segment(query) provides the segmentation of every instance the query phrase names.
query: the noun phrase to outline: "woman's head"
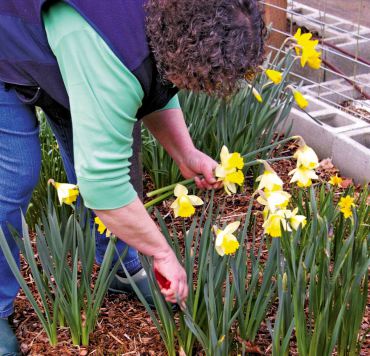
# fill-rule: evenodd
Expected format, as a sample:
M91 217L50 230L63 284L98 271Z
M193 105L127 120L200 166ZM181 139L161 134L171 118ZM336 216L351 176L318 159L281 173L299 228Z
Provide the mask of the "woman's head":
M164 79L169 80L181 89L187 89L195 91L202 91L224 97L230 94L236 90L240 81L248 71L252 70L262 62L264 42L264 25L257 0L148 0L147 7L147 31L151 47L159 70Z

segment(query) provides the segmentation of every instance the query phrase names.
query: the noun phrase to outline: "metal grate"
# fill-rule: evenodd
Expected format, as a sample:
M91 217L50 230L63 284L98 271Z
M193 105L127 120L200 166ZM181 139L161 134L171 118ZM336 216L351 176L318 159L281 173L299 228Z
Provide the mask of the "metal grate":
M293 69L292 74L298 81L302 81L305 92L318 97L325 102L338 107L344 108L348 112L356 116L370 120L370 0L326 0L265 0L260 2L265 6L265 12L276 12L277 16L286 15L286 22L280 20L275 23L273 14L270 30L272 34L279 35L283 39L294 34L297 28L301 27L313 33L316 38L320 40L323 62L320 70L316 71L301 68L298 61ZM269 44L270 49L277 50L278 44Z

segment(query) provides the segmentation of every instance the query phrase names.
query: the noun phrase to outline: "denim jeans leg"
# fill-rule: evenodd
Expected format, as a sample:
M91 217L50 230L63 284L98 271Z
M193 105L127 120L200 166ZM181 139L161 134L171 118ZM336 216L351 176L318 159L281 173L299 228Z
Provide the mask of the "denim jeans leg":
M72 122L69 111L60 107L46 110L47 118L50 125L57 140L69 183L75 184L77 180L74 168ZM120 254L128 248L123 262L129 273L135 272L141 267L141 263L139 259L137 250L131 247L127 248L127 244L120 240L118 240L116 246ZM96 229L96 262L101 265L109 241L104 234L102 235ZM92 212L92 217L90 223L92 228L94 224L94 215ZM113 264L118 260L118 254L114 259Z
M21 210L25 214L34 188L38 182L41 158L38 123L33 108L22 103L16 95L14 89L6 90L4 84L0 81L0 226L5 236L14 257L19 265L19 250L8 228L8 224L12 226L21 232ZM19 289L18 283L13 275L0 248L0 317L4 318L12 314L14 301Z

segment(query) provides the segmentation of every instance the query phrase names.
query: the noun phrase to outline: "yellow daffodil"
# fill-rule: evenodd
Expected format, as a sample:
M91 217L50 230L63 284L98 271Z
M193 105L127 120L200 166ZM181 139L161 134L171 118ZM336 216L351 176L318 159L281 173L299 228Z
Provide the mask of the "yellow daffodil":
M270 212L274 212L277 210L286 208L290 200L291 196L290 194L284 191L263 191L265 192L260 192L261 195L257 198L257 201L262 205L266 206Z
M316 70L320 69L322 61L321 56L321 52L314 51L308 58L307 61L308 66L313 69Z
M294 36L297 43L295 47L296 54L301 57L301 66L303 67L307 64L313 69L319 69L321 65L321 53L316 50L318 44L318 40L312 40L312 33L306 33L302 34L301 28L299 28Z
M342 181L343 183L343 179L337 175L331 177L328 183L334 186L342 187L341 186Z
M174 194L177 199L171 204L171 208L175 211L174 212L175 217L188 217L192 216L195 212L194 206L198 206L203 204L203 200L194 195L188 195L188 191L186 187L180 184L177 184L174 190Z
M275 84L280 84L283 78L283 74L280 72L275 70L269 69L268 68L265 72L268 78Z
M252 92L257 101L261 103L263 102L263 99L261 95L257 90L256 88L252 87Z
M94 220L95 224L99 225L97 229L100 234L103 234L105 231L106 237L111 237L111 233L106 227L102 221L97 215Z
M297 230L298 229L301 224L302 228L303 228L306 226L307 222L307 220L305 216L301 215L297 215L298 211L298 208L295 208L291 213L291 214L289 217L289 223L291 227L295 230Z
M223 182L225 191L228 195L236 193L237 188L236 185L242 186L244 182L244 175L242 169L244 166L244 160L240 153L235 152L230 154L226 146L223 146L220 153L221 163L216 167L215 171L215 175L218 179L218 180Z
M56 182L52 179L50 179L49 182L51 184L57 189L57 193L59 201L62 206L63 202L65 204L70 205L75 202L79 194L79 191L77 185Z
M226 171L236 168L237 169L243 169L244 165L244 160L240 153L235 152L230 154L228 148L224 145L222 148L220 153L221 165Z
M321 53L316 50L316 48L318 44L318 40L313 41L313 40L306 42L302 48L301 61L301 66L303 67L310 62L314 61L316 58L320 58L321 54Z
M297 104L301 109L305 109L308 105L309 103L305 97L304 97L302 93L297 90L294 89L293 92L293 94L295 101Z
M302 30L299 27L294 36L295 41L296 39L297 45L296 47L295 45L295 49L297 56L301 55L303 47L304 48L308 44L312 37L312 33L306 33L302 34Z
M304 143L296 150L296 151L293 157L298 160L297 161L297 167L303 167L309 169L314 169L318 167L319 165L319 161L315 151Z
M316 171L300 166L302 167L298 167L290 172L289 171L289 175L293 175L293 176L290 182L292 183L297 182L298 187L308 187L312 185L312 179L318 179L318 177L315 172Z
M353 217L352 216L352 207L355 207L354 200L354 198L348 195L344 197L341 197L340 201L338 204L339 207L345 218Z
M236 252L239 247L239 243L237 239L233 234L238 228L241 222L237 221L227 225L224 230L219 229L214 226L213 228L216 235L215 248L217 253L221 256L230 255Z
M272 167L271 170L265 170L263 174L258 177L257 177L256 181L260 181L258 188L258 190L267 189L265 190L271 191L275 191L282 190L283 185L283 181L280 178L275 171L272 170Z
M274 238L281 237L282 233L281 226L283 226L283 229L287 231L291 231L291 230L286 219L290 216L291 212L288 210L280 210L276 212L269 215L266 221L264 222L263 227L265 231L265 233L269 235Z

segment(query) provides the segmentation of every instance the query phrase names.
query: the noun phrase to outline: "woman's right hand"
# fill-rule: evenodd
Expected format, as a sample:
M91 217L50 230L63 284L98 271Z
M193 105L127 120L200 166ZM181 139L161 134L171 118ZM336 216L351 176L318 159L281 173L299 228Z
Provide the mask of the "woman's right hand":
M179 262L174 252L170 248L164 253L159 254L161 255L154 256L154 269L156 270L165 278L170 282L170 288L166 289L162 288L161 291L167 301L173 303L180 303L180 308L185 309L188 292L187 277L186 273L184 269Z

